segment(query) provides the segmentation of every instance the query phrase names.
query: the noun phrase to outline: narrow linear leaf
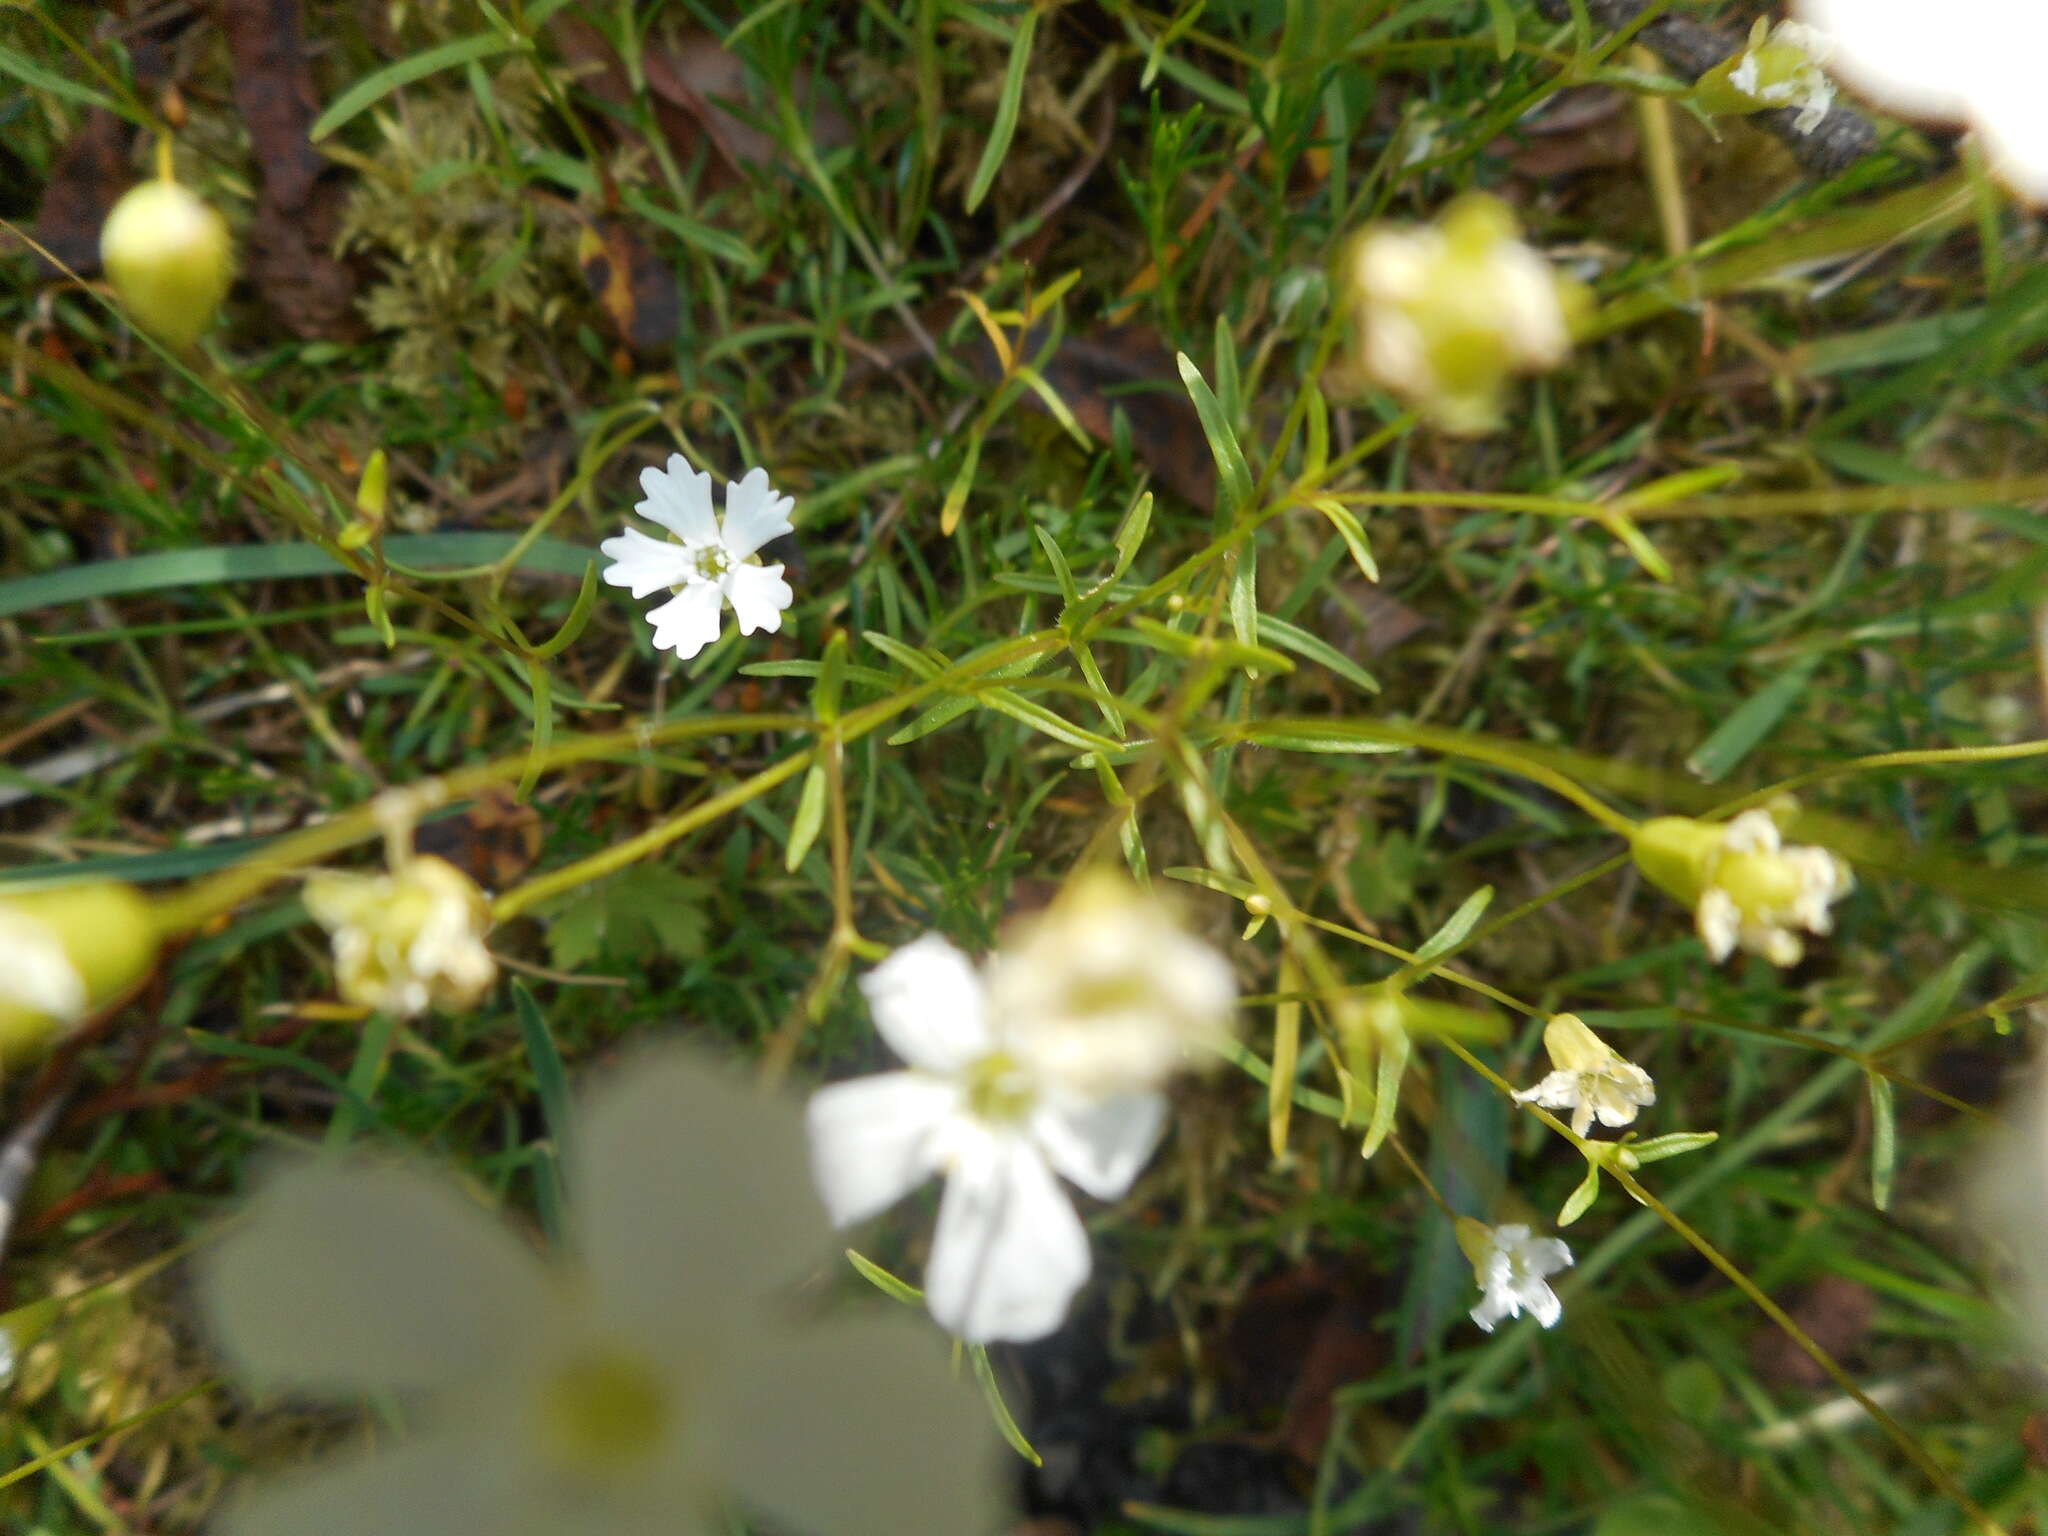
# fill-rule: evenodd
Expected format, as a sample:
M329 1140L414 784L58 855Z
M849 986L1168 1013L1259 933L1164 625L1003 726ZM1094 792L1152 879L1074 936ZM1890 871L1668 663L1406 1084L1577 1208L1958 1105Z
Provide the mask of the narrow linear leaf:
M968 1351L976 1378L982 1387L997 1428L1009 1445L1022 1457L1036 1467L1043 1467L1043 1459L1030 1444L1005 1403L985 1346L974 1343Z
M1367 580L1377 583L1381 577L1366 534L1358 519L1347 507L1331 498L1317 498L1311 504L1331 522L1345 542L1354 563Z
M1417 949L1411 966L1419 971L1460 944L1471 931L1494 897L1494 888L1489 885L1480 888L1465 899L1449 919Z
M904 1304L921 1305L924 1299L922 1290L872 1262L856 1251L848 1248L844 1254L857 1273L886 1295Z
M543 1013L524 982L514 980L511 987L516 1012L548 1135L548 1144L539 1150L535 1165L537 1201L545 1230L556 1241L564 1237L564 1201L559 1149L567 1143L570 1125L570 1095L564 1062Z
M1687 769L1706 783L1718 782L1739 765L1780 723L1804 693L1824 657L1818 652L1795 662L1733 710L1686 760Z
M813 845L822 827L827 806L827 780L823 763L814 763L805 775L797 810L792 822L784 860L786 872L793 872L799 868Z
M1039 15L1035 8L1028 11L1019 26L1010 56L989 137L966 196L965 209L971 215L987 194L1008 152L1016 127Z
M495 34L482 34L449 42L398 61L359 80L340 95L316 119L308 133L311 141L318 142L396 89L447 69L522 48L520 41Z
M1276 1005L1273 1058L1268 1087L1269 1147L1275 1162L1286 1160L1293 1102L1293 1092L1299 1057L1302 1003L1298 995ZM1284 994L1296 994L1302 990L1303 976L1291 946L1283 946L1277 980L1277 989Z
M1871 1070L1866 1076L1872 1115L1872 1201L1879 1211L1889 1211L1896 1170L1896 1119L1894 1090L1891 1080Z
M1219 473L1219 520L1226 521L1250 505L1252 485L1248 464L1220 403L1191 359L1183 353L1177 355L1178 369L1196 411Z

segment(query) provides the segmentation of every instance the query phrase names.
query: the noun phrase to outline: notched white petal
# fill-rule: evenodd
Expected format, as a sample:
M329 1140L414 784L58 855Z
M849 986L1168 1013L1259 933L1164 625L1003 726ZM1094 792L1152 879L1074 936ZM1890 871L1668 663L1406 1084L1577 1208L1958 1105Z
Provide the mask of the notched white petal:
M994 1049L982 979L968 958L939 934L928 934L895 951L859 981L883 1041L907 1064L938 1073L956 1073Z
M1067 1179L1097 1199L1116 1199L1126 1193L1156 1148L1165 1130L1168 1102L1160 1093L1123 1093L1103 1100L1066 1103L1051 1101L1041 1105L1032 1118L1031 1131L1051 1165Z
M722 594L715 584L696 582L686 586L671 600L649 611L646 616L654 631L654 648L672 650L680 660L689 661L718 639L721 629Z
M723 580L724 594L731 604L742 634L780 631L783 613L793 602L794 592L782 576L784 565L764 566L739 563L731 568Z
M794 505L793 498L773 491L765 470L757 467L739 481L730 483L727 488L723 540L726 548L738 560L751 555L771 539L791 532L793 528L789 515Z
M643 598L654 592L681 585L693 577L694 568L687 553L680 545L652 538L629 527L622 534L600 542L600 551L615 563L604 568L600 576L608 585L627 588L635 598Z
M961 1110L961 1092L955 1084L929 1075L909 1071L880 1074L824 1087L813 1096L806 1111L813 1176L833 1224L844 1228L888 1208L940 1170L938 1131L945 1120Z
M925 1279L928 1306L941 1325L967 1342L1030 1341L1056 1330L1090 1271L1089 1243L1078 1216L1036 1147L1020 1136L990 1139L984 1157L956 1162L947 1184Z
M698 544L717 540L719 531L713 504L711 475L694 471L680 454L671 454L665 472L651 467L642 470L640 480L645 498L635 505L635 511L675 533L679 538Z

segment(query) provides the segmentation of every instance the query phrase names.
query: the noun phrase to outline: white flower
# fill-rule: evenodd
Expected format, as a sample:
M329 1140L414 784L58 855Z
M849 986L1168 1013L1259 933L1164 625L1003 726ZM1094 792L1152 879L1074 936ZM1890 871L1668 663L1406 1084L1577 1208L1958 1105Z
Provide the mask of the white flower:
M985 966L990 1006L1013 1049L1037 1072L1073 1095L1092 1098L1154 1089L1179 1070L1200 1062L1229 1036L1237 984L1231 966L1213 947L1183 930L1165 901L1139 891L1120 875L1097 870L1075 879L1046 910L1021 923Z
M2033 0L1950 0L1934 9L1919 0L1796 0L1794 9L1802 20L1827 38L1831 51L1829 66L1836 76L1885 108L1909 117L1969 124L1980 135L1995 170L2021 194L2035 201L2048 201L2048 95L2040 87L2041 60L2048 55L2048 8Z
M1545 1027L1544 1041L1554 1069L1533 1088L1514 1094L1516 1102L1532 1102L1551 1110L1572 1109L1572 1131L1583 1138L1596 1117L1603 1126L1620 1127L1635 1121L1640 1107L1655 1103L1655 1087L1648 1073L1613 1050L1574 1014L1561 1014L1552 1018Z
M1473 1266L1483 1297L1470 1314L1477 1326L1490 1333L1502 1318L1521 1315L1525 1310L1545 1328L1554 1327L1561 1317L1562 1304L1545 1277L1570 1266L1574 1260L1567 1245L1558 1238L1534 1238L1528 1225L1510 1223L1493 1228L1464 1217L1456 1223L1459 1242Z
M14 904L0 900L0 1003L66 1024L77 1022L88 1009L88 987L82 975L68 954L58 931L42 919Z
M723 604L731 603L742 634L779 631L783 612L793 601L793 590L782 578L784 565L764 566L752 557L767 541L791 531L792 498L773 492L764 469L752 469L742 480L728 484L723 523L714 514L711 476L692 471L681 455L671 455L666 472L649 467L640 474L645 497L634 510L670 531L672 540L655 539L632 528L600 544L601 551L615 562L601 573L608 584L628 588L636 599L666 588L675 595L647 613L657 649L672 649L681 660L690 660L719 637Z
M205 1266L201 1296L216 1338L254 1384L351 1397L395 1393L406 1408L411 1436L286 1474L239 1499L214 1531L223 1536L647 1536L725 1528L719 1508L729 1498L810 1536L897 1536L909 1529L967 1533L996 1527L994 1442L985 1411L915 1324L896 1316L792 1327L781 1295L827 1237L804 1171L797 1115L677 1050L639 1063L582 1106L568 1161L576 1268L548 1264L451 1182L409 1167L311 1164L275 1176Z
M936 1173L947 1177L925 1280L926 1302L941 1325L969 1342L1042 1338L1057 1327L1092 1266L1087 1236L1056 1175L1063 1175L1091 1195L1107 1200L1126 1193L1163 1133L1167 1103L1156 1090L1080 1095L1039 1066L1020 1043L1021 1022L994 1009L989 990L966 957L937 935L927 935L893 954L862 981L879 1033L910 1067L822 1088L809 1105L813 1171L833 1221L842 1227L880 1212Z
M371 876L325 872L307 881L303 899L310 914L332 933L338 983L343 996L361 1005L400 1017L413 1017L433 1007L456 1012L476 1006L496 979L496 964L482 940L490 921L489 905L470 878L437 856L409 857L391 876Z

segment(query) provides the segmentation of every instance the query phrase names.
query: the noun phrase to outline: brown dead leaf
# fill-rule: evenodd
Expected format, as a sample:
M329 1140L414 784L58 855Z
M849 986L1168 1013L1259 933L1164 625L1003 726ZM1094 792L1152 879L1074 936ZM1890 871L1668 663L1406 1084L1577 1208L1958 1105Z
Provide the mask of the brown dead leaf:
M677 160L689 160L706 138L717 153L713 186L736 183L749 169L788 163L777 140L753 121L770 110L766 94L740 57L698 26L648 38L641 52L641 68L655 117ZM590 92L621 107L634 97L625 67L603 33L578 16L557 16L551 28L556 44ZM851 124L808 72L799 69L794 84L798 110L818 150L835 150L855 140Z
M461 869L486 890L501 890L517 882L538 859L543 839L539 814L532 805L520 803L503 786L486 790L464 814L420 825L414 837L418 852L438 856Z
M251 281L278 318L300 338L349 339L360 331L353 305L358 281L353 269L333 255L345 191L341 176L312 148L309 133L319 103L304 51L304 27L300 0L216 0L216 12L229 46L236 103L248 131L261 186L257 206L246 236L245 260Z
M1839 1361L1859 1347L1871 1329L1875 1307L1874 1293L1862 1283L1839 1276L1822 1275L1785 1305L1790 1318L1830 1355ZM1768 1383L1815 1389L1828 1385L1828 1374L1787 1333L1768 1323L1751 1336L1751 1354L1758 1376Z
M129 163L130 128L112 112L97 107L89 110L56 157L35 218L34 235L56 261L83 277L100 271L99 232L112 205L137 178ZM41 263L46 272L54 270L45 262Z
M628 220L607 217L583 224L579 237L578 262L583 277L613 325L618 339L638 354L660 354L672 346L681 324L680 298L672 269L657 257Z
M707 138L715 153L712 186L732 185L749 169L787 162L775 139L751 120L768 109L764 92L754 88L745 61L727 49L709 32L694 27L647 39L640 62L657 124L677 160L687 161ZM614 49L597 27L567 14L551 23L551 33L567 62L578 67L581 83L600 98L620 106L631 100L631 85ZM809 72L798 70L792 83L806 128L821 151L852 143L851 125L837 105L816 88Z
M1331 1428L1333 1394L1345 1384L1368 1378L1385 1363L1387 1348L1372 1325L1377 1303L1352 1276L1313 1262L1261 1284L1247 1296L1226 1330L1220 1362L1244 1408L1253 1413L1280 1411L1280 1423L1271 1440L1305 1466L1317 1465Z
M1163 485L1204 511L1214 511L1217 473L1199 419L1179 379L1173 355L1148 328L1132 325L1106 329L1090 337L1064 336L1054 354L1039 366L1044 377L1087 434L1106 445L1113 441L1115 415L1121 411L1128 419L1133 449ZM986 336L978 332L968 354L975 371L990 382L1001 377L1001 364ZM1034 329L1016 346L1020 359L1033 359L1044 346L1048 333ZM1039 406L1035 393L1024 397Z

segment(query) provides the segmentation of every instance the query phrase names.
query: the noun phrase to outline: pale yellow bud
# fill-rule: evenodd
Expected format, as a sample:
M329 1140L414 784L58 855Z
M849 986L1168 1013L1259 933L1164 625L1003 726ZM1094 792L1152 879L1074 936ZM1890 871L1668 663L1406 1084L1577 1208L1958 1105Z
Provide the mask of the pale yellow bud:
M159 948L159 934L145 898L132 887L112 882L50 888L0 899L0 1064L36 1053L146 976Z
M101 231L101 255L110 282L132 320L176 349L187 348L210 323L233 278L233 252L228 227L219 213L188 189L170 180L158 179L135 186L116 203Z

